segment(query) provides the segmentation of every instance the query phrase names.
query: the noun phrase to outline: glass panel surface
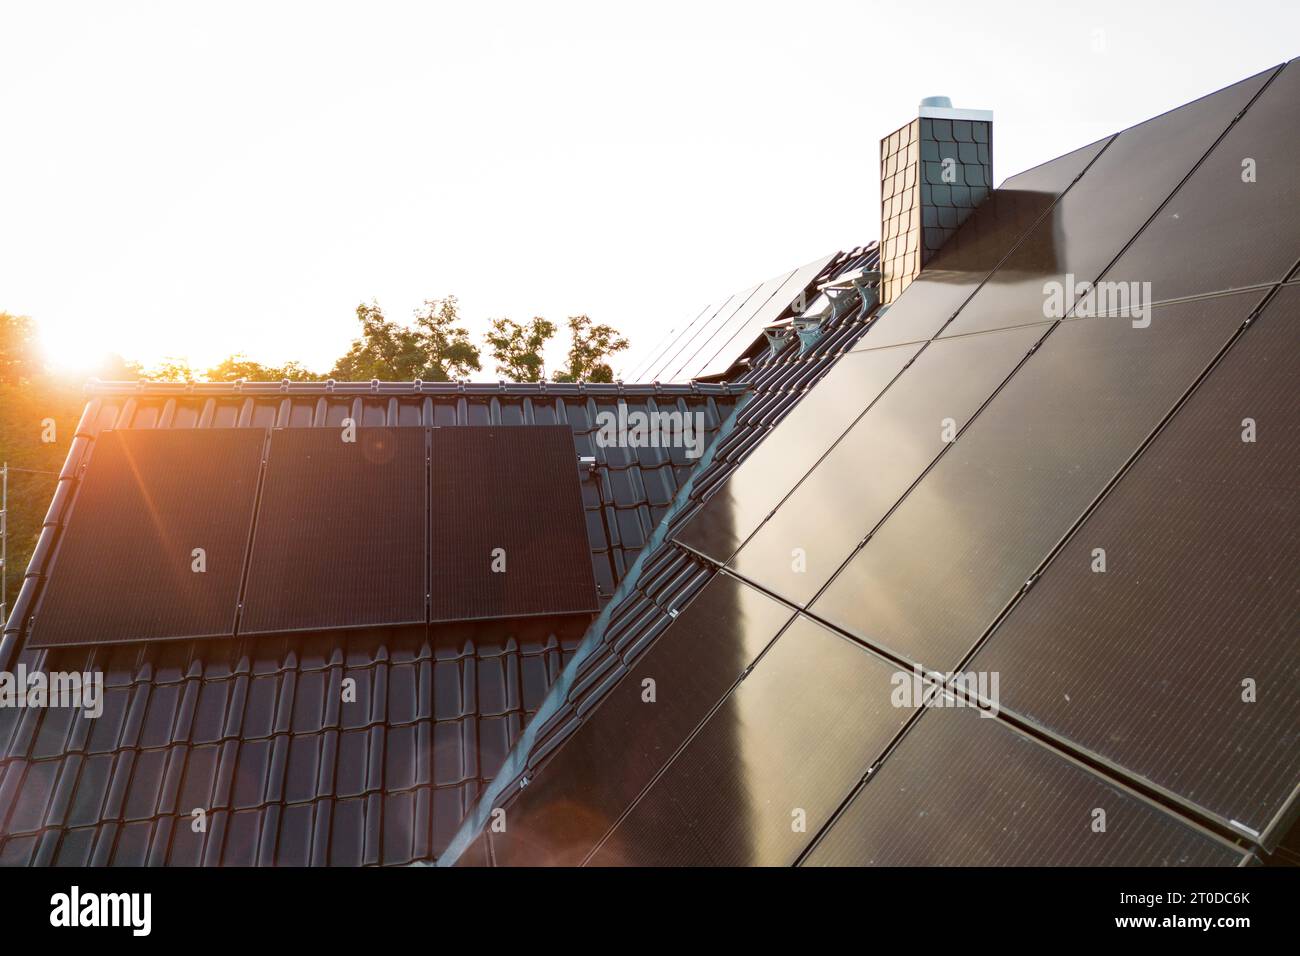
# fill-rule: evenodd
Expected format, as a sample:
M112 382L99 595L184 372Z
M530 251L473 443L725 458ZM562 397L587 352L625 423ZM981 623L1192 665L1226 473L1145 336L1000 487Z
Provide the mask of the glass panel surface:
M1270 70L1120 133L1094 163L962 309L942 334L955 335L1058 317L1071 304L1082 283L1093 283L1204 155L1270 76ZM1056 299L1064 300L1064 306L1052 315Z
M761 312L792 276L794 272L787 272L763 282L747 300L742 308L738 310L723 323L717 326L707 340L703 341L685 360L680 376L683 380L695 377L702 366L725 346L731 337L757 313ZM724 370L731 364L728 360L719 371Z
M1256 293L1158 307L1144 329L1120 318L1078 319L1060 324L831 583L812 608L825 619L933 670L951 671L1055 545L1228 340L1260 298Z
M73 503L31 631L31 646L132 641L188 637L233 635L240 584L252 523L258 474L265 434L263 429L205 429L122 429L100 433ZM203 549L204 572L194 571L195 548Z
M343 442L341 430L328 427L273 430L251 553L240 633L424 622L426 588L426 431L422 428L359 428L354 442Z
M860 414L880 394L919 349L917 345L844 355L755 449L676 536L677 540L719 562L726 562L749 535Z
M454 621L587 612L599 610L587 525L577 467L573 431L569 425L541 425L525 427L439 427L431 431L430 585L430 621ZM494 562L499 549L506 563L503 572Z
M1300 256L1300 177L1295 174L1296 157L1300 150L1300 62L1294 61L1273 81L1107 275L1108 280L1151 283L1151 298L1156 301L1280 281Z
M1047 330L1047 324L932 343L892 385L738 553L731 563L738 573L799 605L811 600L857 546L942 450L947 437L954 437ZM895 351L857 353L876 356Z
M612 834L592 860L595 865L791 865L911 715L911 710L891 705L895 668L851 641L801 617L779 639Z
M747 318L743 324L737 324L729 335L718 337L719 344L708 361L692 373L692 377L706 377L724 372L762 333L764 327L776 321L782 312L794 302L820 274L834 256L826 255L801 267L788 276L779 289Z
M722 302L710 307L667 348L663 354L647 371L645 378L651 381L661 381L669 369L678 367L680 358L686 350L695 348L707 329L730 314L741 305L738 297L733 295Z
M991 637L971 668L1001 672L1001 706L1222 817L1262 832L1300 780L1300 753L1295 734L1300 722L1300 647L1294 636L1300 605L1293 572L1300 567L1300 512L1295 479L1300 472L1300 421L1294 409L1300 386L1300 288L1290 287L1274 299L1098 507ZM1242 681L1249 678L1259 690L1253 703L1242 701ZM1254 437L1242 426L1254 422Z
M756 286L732 297L725 306L702 327L699 332L665 363L662 378L667 381L683 381L687 366L716 334L720 328L728 323L738 313L750 306L750 300L758 293L760 286Z
M1109 140L1101 140L1008 179L969 217L899 297L856 344L855 349L869 349L928 339L953 315L1030 228L1099 154Z
M536 773L531 783L507 809L507 831L490 834L496 859L500 865L579 864L791 617L789 609L731 577L716 575L588 716L585 722ZM644 699L646 679L654 680L654 702Z
M1146 802L995 719L984 718L973 708L930 708L878 768L808 858L808 865L849 866L1138 866L1239 865L1243 853ZM1105 811L1106 831L1093 831L1096 809Z

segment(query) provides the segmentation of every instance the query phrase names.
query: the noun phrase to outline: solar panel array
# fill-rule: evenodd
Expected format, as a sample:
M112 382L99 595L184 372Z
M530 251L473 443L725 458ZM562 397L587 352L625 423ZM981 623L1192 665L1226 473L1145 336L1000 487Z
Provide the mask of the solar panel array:
M1262 74L1014 178L978 211L837 367L673 536L715 568L715 576L639 659L624 652L617 673L598 675L609 696L576 697L579 724L565 743L529 757L528 787L502 799L508 827L486 832L495 862L591 862L599 864L1238 864L1276 843L1300 783L1300 649L1293 632L1300 606L1294 397L1300 389L1300 283L1300 230L1289 158L1300 146L1300 61ZM1153 285L1100 311L1087 288L1113 267L1126 280Z
M723 374L755 339L761 335L764 327L775 322L793 306L808 298L807 291L834 257L829 254L790 272L781 274L704 310L676 336L652 353L649 359L634 368L628 378L635 381L687 381L697 378L709 378Z
M596 611L598 602L571 427L348 427L125 430L106 433L97 441L32 626L32 646L112 643L289 632ZM521 460L532 466L522 475L514 465Z

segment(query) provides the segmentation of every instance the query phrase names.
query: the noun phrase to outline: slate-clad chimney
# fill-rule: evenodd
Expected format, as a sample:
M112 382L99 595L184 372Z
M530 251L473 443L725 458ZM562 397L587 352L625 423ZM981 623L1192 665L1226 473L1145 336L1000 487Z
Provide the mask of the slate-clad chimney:
M895 300L966 217L992 190L992 111L953 108L948 97L928 97L921 101L917 118L881 140L881 302L886 305Z

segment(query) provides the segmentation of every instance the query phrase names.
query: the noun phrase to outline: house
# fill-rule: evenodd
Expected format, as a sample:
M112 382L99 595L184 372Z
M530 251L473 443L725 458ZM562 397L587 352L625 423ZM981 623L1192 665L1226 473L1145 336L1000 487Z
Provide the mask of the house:
M76 707L0 708L0 861L9 864L259 864L1224 865L1295 861L1300 716L1295 461L1300 435L1293 411L1300 337L1300 186L1290 174L1300 137L1300 66L1294 60L992 186L993 118L935 99L882 143L881 242L828 256L705 308L633 371L644 384L550 386L393 383L94 386L31 566L0 647L0 669L103 675L102 715ZM682 428L698 414L706 438L689 457ZM649 424L673 412L677 438Z

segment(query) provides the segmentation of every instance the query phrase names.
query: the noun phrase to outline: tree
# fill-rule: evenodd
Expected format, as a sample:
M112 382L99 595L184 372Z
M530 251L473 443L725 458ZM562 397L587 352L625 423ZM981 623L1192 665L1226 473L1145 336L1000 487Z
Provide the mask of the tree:
M443 299L424 300L423 307L414 311L417 330L421 336L426 358L425 366L419 377L423 380L445 382L469 377L470 373L481 370L480 351L470 340L468 331L461 326L456 296L449 296Z
M29 317L0 312L0 384L18 385L30 382L41 374L43 367L32 321Z
M486 339L489 349L496 362L496 371L514 381L523 382L540 382L546 380L543 352L546 342L555 334L556 328L553 323L541 317L534 317L529 323L521 324L507 318L493 319Z
M205 378L212 382L232 382L241 379L258 382L278 382L287 379L291 381L319 381L324 377L305 368L298 361L291 361L281 366L266 366L250 359L245 354L240 353L229 357L205 373Z
M193 381L196 377L194 372L186 360L173 357L165 357L157 367L144 373L144 377L153 381L168 382L182 382Z
M468 331L462 329L455 296L442 299L426 300L422 309L415 310L415 328L405 327L386 318L377 302L357 306L357 316L362 328L362 334L329 373L334 378L347 381L382 380L407 380L448 381L480 368L478 350L469 340Z
M567 321L571 336L567 367L555 374L554 380L558 382L576 382L583 381L608 383L614 381L612 367L602 360L629 347L629 342L611 326L602 324L593 324L589 316L583 315L569 317Z

